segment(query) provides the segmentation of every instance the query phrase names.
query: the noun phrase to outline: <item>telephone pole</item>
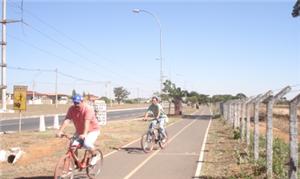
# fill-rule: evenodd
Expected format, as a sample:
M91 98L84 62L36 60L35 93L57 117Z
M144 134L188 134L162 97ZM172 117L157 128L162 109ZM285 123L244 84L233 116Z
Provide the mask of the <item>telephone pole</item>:
M6 24L11 23L21 22L21 20L7 20L6 17L6 0L2 0L2 19L0 22L2 25L2 33L1 50L2 54L1 59L1 84L0 88L2 92L2 112L6 112L7 111L6 102L7 84L6 77L7 64L6 61L6 47L7 43L6 38Z
M55 105L57 109L58 106L58 70L56 67L55 71L56 75L55 80Z

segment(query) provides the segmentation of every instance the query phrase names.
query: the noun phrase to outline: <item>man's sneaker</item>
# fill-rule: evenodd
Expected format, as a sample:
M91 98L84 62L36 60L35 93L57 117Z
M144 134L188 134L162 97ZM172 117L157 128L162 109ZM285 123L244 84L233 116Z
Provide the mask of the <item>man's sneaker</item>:
M95 165L97 162L98 160L99 162L100 156L98 153L97 155L93 156L91 160L90 165Z
M164 138L160 141L163 143L165 143L167 141L166 138Z

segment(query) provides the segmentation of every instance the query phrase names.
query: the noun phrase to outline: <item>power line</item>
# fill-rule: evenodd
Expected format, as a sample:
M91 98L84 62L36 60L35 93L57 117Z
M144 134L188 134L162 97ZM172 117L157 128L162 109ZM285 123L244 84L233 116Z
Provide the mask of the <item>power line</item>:
M115 72L112 70L104 66L97 63L90 59L85 57L74 50L68 47L54 38L35 27L34 27L31 25L22 21L26 26L30 28L44 36L46 38L54 42L64 48L78 57L94 65L96 65L109 72L112 74L116 75L116 76L124 78L126 76ZM13 2L14 3L16 7L29 14L33 17L40 21L42 23L46 25L51 28L58 33L62 34L64 36L70 40L78 44L83 48L91 53L92 51L90 50L84 45L78 41L73 39L60 31L52 25L51 25L27 10L24 10L23 6L22 9L20 6ZM135 80L133 80L135 83L140 85L144 86L145 84ZM110 60L105 60L110 62L112 61Z
M46 72L55 72L55 70L45 69L34 69L19 67L15 67L7 66L8 69L16 70L27 71L31 71Z

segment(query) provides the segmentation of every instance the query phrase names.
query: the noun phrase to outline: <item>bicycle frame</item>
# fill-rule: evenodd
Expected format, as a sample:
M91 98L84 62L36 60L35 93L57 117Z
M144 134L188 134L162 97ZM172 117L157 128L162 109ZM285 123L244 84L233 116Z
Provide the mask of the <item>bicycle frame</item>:
M66 154L67 155L68 155L74 159L75 164L80 170L86 168L88 165L87 166L88 160L85 160L87 156L89 151L85 149L84 155L81 161L80 160L77 155L76 152L83 147L82 146L81 144L76 145L72 145L72 139L73 141L72 137L66 136L68 135L64 135L62 136L68 138L70 142L68 150Z

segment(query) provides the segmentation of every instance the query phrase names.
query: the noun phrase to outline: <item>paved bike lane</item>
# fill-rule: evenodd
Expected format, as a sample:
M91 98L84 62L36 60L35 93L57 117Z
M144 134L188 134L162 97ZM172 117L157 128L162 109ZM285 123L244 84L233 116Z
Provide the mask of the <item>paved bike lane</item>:
M193 116L187 116L181 121L167 128L169 135L169 143L166 149L162 150L155 150L148 154L145 154L140 148L140 140L130 145L115 153L104 158L104 164L102 172L98 178L105 179L103 178L111 179L134 178L140 179L143 178L191 178L194 176L196 169L200 151L205 132L209 122L209 118L206 113L207 109L201 109L198 113Z

